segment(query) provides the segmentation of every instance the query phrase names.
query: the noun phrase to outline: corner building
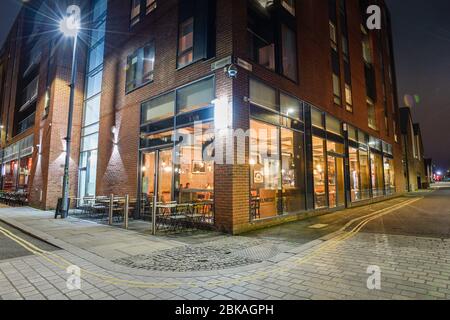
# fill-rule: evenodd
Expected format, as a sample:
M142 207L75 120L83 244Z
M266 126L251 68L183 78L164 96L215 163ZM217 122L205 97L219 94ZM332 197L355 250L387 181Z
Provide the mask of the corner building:
M211 218L207 222L215 228L234 234L303 217L360 205L394 196L405 190L396 88L389 14L383 1L325 0L318 1L294 0L150 0L116 1L97 0L79 2L83 12L88 13L84 20L89 26L80 35L82 45L78 52L79 58L72 158L71 195L78 198L112 194L129 195L137 199L136 218L146 219L153 201L165 203L210 203ZM26 171L31 205L44 209L53 208L61 191L62 167L56 163L65 157L61 147L67 118L68 90L65 86L58 87L58 82L68 81L65 68L69 68L70 44L64 38L55 50L61 62L61 72L49 78L45 68L46 54L41 57L34 123L28 130L30 160L24 172L21 158L13 158L21 165L11 164L10 155L3 162L3 188L20 188L21 174ZM382 30L367 30L366 7L376 2L382 10ZM2 119L21 117L19 103L11 104L4 92L15 91L2 89ZM2 142L5 153L18 141L26 147L26 135L15 135L12 130ZM39 47L44 51L53 38L45 34ZM21 78L21 72L7 71L7 76ZM17 69L16 64L9 62L7 69ZM53 89L48 99L46 88Z

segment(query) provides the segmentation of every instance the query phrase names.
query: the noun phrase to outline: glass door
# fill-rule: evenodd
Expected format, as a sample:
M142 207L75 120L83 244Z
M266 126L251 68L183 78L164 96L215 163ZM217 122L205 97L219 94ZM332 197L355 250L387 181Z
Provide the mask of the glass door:
M345 206L345 194L344 171L344 159L341 157L332 156L328 156L328 190L329 208L335 208Z
M140 214L140 218L146 220L151 220L154 202L166 204L172 201L173 197L173 158L172 149L165 149L148 152L144 152L142 156L141 181L141 193ZM156 194L157 196L155 199L155 190L157 190Z

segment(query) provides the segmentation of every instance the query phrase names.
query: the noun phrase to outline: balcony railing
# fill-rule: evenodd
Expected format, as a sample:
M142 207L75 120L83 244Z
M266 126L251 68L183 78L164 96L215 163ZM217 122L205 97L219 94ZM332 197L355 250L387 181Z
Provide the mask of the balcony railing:
M32 114L23 120L19 123L18 132L18 134L25 132L28 129L34 126L35 122L35 113Z
M26 110L37 97L38 91L39 78L37 77L29 83L27 87L23 90L22 99L22 104L20 109L19 112Z

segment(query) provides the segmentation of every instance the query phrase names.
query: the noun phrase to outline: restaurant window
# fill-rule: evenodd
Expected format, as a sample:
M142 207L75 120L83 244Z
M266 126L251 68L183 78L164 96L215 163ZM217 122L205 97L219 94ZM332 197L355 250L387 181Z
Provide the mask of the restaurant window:
M370 169L369 164L368 151L366 150L360 149L359 152L360 177L360 188L361 200L369 199L370 197Z
M277 102L277 93L275 89L266 85L259 81L250 78L250 99L252 103L271 109L278 111Z
M177 91L177 113L183 113L188 112L210 106L215 98L214 78L209 78L204 80L198 81L192 84L182 88Z
M31 174L32 162L32 158L33 157L29 156L28 157L24 157L20 159L19 173L18 186L18 190L22 190L26 191L28 190Z
M275 126L266 124L255 120L250 120L250 165L251 193L252 201L256 203L257 209L252 218L267 218L277 216L280 210L281 172L280 168L279 139L279 129Z
M299 120L303 120L303 110L302 103L297 99L285 94L281 93L280 96L280 110L282 115Z
M354 202L362 200L361 188L360 177L360 171L359 160L358 149L351 147L349 147L349 153L350 173L351 201Z
M181 140L181 143L175 147L176 157L179 161L179 165L175 167L175 180L176 200L180 203L195 203L201 201L212 201L214 197L214 163L213 159L214 147L213 123L211 123L187 127L177 130L177 141Z
M183 67L193 62L194 56L194 18L192 17L180 23L179 37L178 52L178 67Z
M174 116L175 108L175 95L173 91L171 93L163 95L142 104L142 116L141 123L156 122Z
M295 16L296 12L295 4L295 0L283 0L281 1L283 8L285 8L291 15Z
M327 207L328 203L327 201L326 182L326 173L325 150L325 140L319 137L313 136L313 168L314 186L314 190L315 208L318 209Z
M154 45L155 44L151 43L142 48L139 49L127 58L126 79L126 91L127 93L152 81L153 81L153 75L155 59L155 50Z
M297 50L296 43L297 45L296 37L296 33L286 26L282 24L282 62L283 74L290 79L297 82Z
M379 197L384 195L384 185L383 181L384 177L383 168L383 163L381 154L373 153L372 152L370 156L371 160L371 171L372 187L373 197Z
M303 134L299 132L282 128L281 131L281 150L282 162L281 166L282 182L283 214L297 213L304 210L305 210L306 204L305 205L304 183L304 179L302 167L303 149Z
M395 193L396 189L395 184L395 175L394 164L394 160L390 158L384 158L384 171L385 187L386 193L387 195L391 195Z
M338 119L331 116L327 114L326 117L326 125L327 131L335 134L338 135L342 136L342 127L341 123Z
M358 141L357 136L357 131L353 126L347 125L348 136L349 140L351 140L355 142L357 142Z
M324 113L317 109L312 107L311 110L311 117L312 125L315 127L322 129L324 129Z

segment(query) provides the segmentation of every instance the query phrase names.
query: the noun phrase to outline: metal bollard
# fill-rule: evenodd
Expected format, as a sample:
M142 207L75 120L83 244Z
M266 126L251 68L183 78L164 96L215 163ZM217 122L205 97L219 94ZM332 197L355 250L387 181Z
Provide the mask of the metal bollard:
M113 223L113 206L114 198L114 194L111 194L109 200L109 225L112 225Z
M125 229L128 229L129 215L129 196L128 193L125 197L125 201L124 216L124 221Z

